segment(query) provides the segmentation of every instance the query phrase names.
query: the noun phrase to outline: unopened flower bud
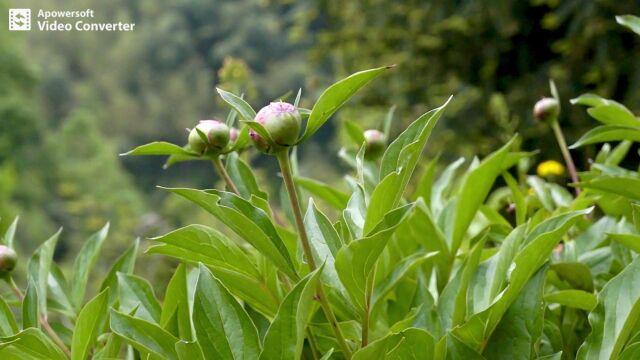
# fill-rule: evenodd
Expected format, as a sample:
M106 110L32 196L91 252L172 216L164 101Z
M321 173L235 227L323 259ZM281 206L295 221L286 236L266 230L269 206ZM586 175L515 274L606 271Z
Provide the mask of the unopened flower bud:
M14 269L16 265L17 261L17 256L16 252L12 249L4 245L0 245L0 277L5 276L11 273Z
M215 120L202 120L190 133L188 139L188 144L192 151L201 154L209 150L217 151L222 149L229 143L230 137L230 131L228 126L222 122ZM205 141L198 132L198 130L204 134L207 141Z
M378 130L374 129L369 129L364 132L364 136L366 145L365 153L365 157L369 159L376 159L380 157L384 153L386 146L386 138L384 134Z
M549 97L540 99L535 105L533 112L535 119L541 122L548 122L557 119L559 112L559 106L558 101L554 98L547 98Z
M294 145L297 142L301 125L301 118L300 114L293 104L282 102L274 102L262 108L255 117L255 121L259 123L267 130L276 146L286 147ZM267 141L254 131L250 129L250 136L256 146L260 151L267 152L272 152L277 149L271 149Z

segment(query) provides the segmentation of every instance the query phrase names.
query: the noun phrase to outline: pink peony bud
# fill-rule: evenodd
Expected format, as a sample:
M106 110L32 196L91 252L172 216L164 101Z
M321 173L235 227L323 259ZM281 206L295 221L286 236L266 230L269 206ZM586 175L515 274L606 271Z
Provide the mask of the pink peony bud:
M14 269L17 263L17 256L16 252L12 249L4 245L0 245L0 277L5 276L11 273Z
M286 147L294 145L297 141L301 125L301 118L297 109L291 104L283 102L273 102L263 108L256 114L255 121L261 124L269 133L275 145L282 147ZM271 149L267 141L254 131L250 129L250 136L256 146L260 151L267 152L272 152L278 149Z
M228 126L222 122L215 120L201 120L195 128L191 130L188 139L188 143L191 150L197 153L202 154L208 150L218 151L223 149L229 142L230 138L230 131ZM204 142L197 130L200 130L206 137L208 141Z
M364 132L364 136L366 145L365 153L365 157L372 160L379 158L384 152L386 147L386 138L384 134L378 130L374 129L369 129Z
M546 97L548 98L543 98L536 103L533 110L534 118L539 121L544 122L552 121L557 119L559 112L559 106L557 100L554 98L550 98Z

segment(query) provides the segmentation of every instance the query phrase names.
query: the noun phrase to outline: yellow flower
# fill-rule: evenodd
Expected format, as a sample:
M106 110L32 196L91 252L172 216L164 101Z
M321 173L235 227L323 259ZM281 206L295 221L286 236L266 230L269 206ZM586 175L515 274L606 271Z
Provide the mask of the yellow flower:
M542 177L555 176L559 176L563 175L565 170L564 166L560 163L554 160L548 160L539 164L537 168L537 174Z

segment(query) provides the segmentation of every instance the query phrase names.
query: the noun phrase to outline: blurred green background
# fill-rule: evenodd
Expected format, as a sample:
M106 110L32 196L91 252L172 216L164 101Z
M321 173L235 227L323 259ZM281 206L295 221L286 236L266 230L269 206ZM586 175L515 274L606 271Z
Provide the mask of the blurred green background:
M542 150L538 159L562 159L549 129L534 122L530 110L537 99L548 94L548 78L556 80L563 100L562 123L570 143L594 124L582 109L570 107L568 100L587 91L618 100L638 114L640 105L640 39L614 22L617 14L640 14L639 1L601 0L458 1L194 0L0 0L0 151L0 233L20 214L19 247L25 255L62 225L65 230L56 257L71 259L88 235L110 220L113 226L106 252L115 256L137 237L153 236L192 222L207 223L211 219L185 202L156 189L155 185L213 187L218 181L208 163L184 163L162 171L163 158L121 158L116 155L148 141L161 140L182 144L186 141L186 129L201 119L226 116L228 109L216 96L215 86L242 94L256 109L289 92L303 88L303 106L310 107L322 90L336 79L366 68L395 64L396 68L367 88L301 149L301 173L337 184L342 167L335 154L346 141L338 132L342 120L350 119L368 127L378 126L391 105L396 105L394 135L419 114L442 103L452 93L456 97L428 144L430 155L441 154L443 163L461 156L485 155L517 131L523 135L523 148ZM8 7L54 10L95 10L96 20L136 22L134 32L7 32L6 24ZM254 155L252 160L266 183L275 184L275 161ZM580 166L586 164L591 152L574 153Z

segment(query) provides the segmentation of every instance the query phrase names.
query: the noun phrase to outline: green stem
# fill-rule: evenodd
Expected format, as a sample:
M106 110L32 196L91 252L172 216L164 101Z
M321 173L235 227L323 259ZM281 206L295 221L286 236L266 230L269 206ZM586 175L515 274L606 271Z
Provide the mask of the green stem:
M41 325L45 331L61 350L69 357L71 357L71 352L67 347L62 340L53 329L48 322L46 314L40 314L39 321ZM22 303L24 300L24 296L22 292L17 285L13 279L10 275L3 279L9 284L9 285L18 299Z
M281 170L285 186L288 194L295 220L297 229L300 237L305 258L312 272L317 268L313 255L305 227L298 197L292 174L288 151L281 151L276 154ZM346 342L338 323L337 319L331 308L324 291L322 283L318 281L317 292L317 297L320 303L326 317L335 334L338 343L346 359L350 359L352 355L351 350Z
M221 177L222 177L226 184L229 189L237 195L240 196L238 189L233 181L230 177L224 166L221 161L220 156L216 156L212 161L213 164L216 170Z
M557 119L551 120L551 126L553 130L566 164L570 176L573 183L579 183L576 168L566 142L563 132L559 124ZM576 195L579 195L582 190L578 187L575 188Z

